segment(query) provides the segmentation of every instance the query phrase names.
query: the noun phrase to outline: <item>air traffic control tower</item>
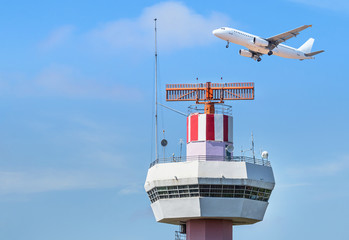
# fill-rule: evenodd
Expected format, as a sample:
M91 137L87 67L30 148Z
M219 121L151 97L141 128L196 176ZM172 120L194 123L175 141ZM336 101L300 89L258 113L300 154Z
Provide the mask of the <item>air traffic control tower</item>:
M203 84L171 84L166 86L166 101L196 101L196 104L203 104L203 111L195 110L187 116L187 155L183 157L174 157L167 159L157 159L150 165L145 184L145 189L149 196L153 212L157 222L172 224L181 226L181 232L186 234L186 240L232 240L232 226L251 224L262 221L268 205L268 201L275 184L272 168L265 152L261 160L254 157L236 156L233 151L233 118L229 113L229 106L224 105L218 111L218 106L226 100L254 100L254 83L212 83L208 82Z

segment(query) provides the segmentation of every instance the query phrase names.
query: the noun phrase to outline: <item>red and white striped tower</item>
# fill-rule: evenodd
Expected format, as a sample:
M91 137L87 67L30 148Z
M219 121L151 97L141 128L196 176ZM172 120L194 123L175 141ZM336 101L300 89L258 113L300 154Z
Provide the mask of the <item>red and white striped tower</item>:
M234 117L222 114L215 114L195 113L187 116L187 161L194 161L202 160L211 161L223 161L232 157L231 152L227 151L227 147L233 144L233 118ZM232 240L232 224L231 220L217 219L192 219L186 222L187 235L187 239L194 240L209 239Z
M233 118L230 116L222 114L205 114L195 113L187 116L187 156L207 156L206 158L208 159L212 156L220 156L223 162L223 157L231 157L230 152L226 152L226 147L233 144Z
M253 83L239 83L217 84L205 83L207 84L179 84L167 85L165 98L169 101L194 101L198 104L205 104L205 111L190 114L187 118L187 158L173 158L166 160L156 159L150 166L145 184L145 189L149 196L153 212L157 221L170 224L181 225L186 235L187 240L232 240L232 225L252 224L263 220L271 192L275 184L272 168L267 160L251 158L240 156L233 156L232 150L233 140L233 117L223 112L218 114L214 104L221 103L225 100L252 100L254 96L254 88Z

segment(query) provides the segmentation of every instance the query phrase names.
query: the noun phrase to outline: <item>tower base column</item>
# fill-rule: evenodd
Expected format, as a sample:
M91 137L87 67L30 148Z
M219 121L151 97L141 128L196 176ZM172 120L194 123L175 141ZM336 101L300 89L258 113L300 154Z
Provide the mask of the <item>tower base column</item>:
M186 228L187 240L232 240L232 221L226 220L208 220L210 219L204 220L199 219L197 220L190 220L186 222Z

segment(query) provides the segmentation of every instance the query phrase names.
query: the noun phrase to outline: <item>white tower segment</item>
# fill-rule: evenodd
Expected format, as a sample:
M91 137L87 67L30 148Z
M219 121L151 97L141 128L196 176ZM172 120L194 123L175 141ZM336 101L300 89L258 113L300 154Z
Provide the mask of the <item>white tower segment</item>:
M263 220L264 215L267 207L270 194L274 186L274 179L271 167L242 161L222 161L223 159L218 157L216 162L212 159L207 160L201 159L193 160L186 162L176 162L157 164L149 169L145 187L152 203L151 206L157 221L172 224L180 224L188 220L193 219L208 218L232 220L232 225L251 224Z
M149 196L153 212L158 222L180 225L186 225L187 239L192 240L232 240L232 225L252 224L263 220L264 215L268 205L268 201L275 184L272 168L269 161L265 159L258 159L241 156L234 156L228 149L232 150L233 138L233 118L226 114L216 113L213 103L214 97L222 102L224 98L206 87L206 98L212 96L205 109L205 113L194 113L189 115L187 119L187 157L157 160L152 163L149 169L145 184L145 189ZM194 96L197 102L200 94L198 90ZM222 94L225 89L219 85L219 89ZM167 92L167 99L173 94ZM185 96L189 95L178 88ZM240 92L247 90L240 87ZM239 92L235 92L234 97L238 96ZM199 86L191 86L197 89Z

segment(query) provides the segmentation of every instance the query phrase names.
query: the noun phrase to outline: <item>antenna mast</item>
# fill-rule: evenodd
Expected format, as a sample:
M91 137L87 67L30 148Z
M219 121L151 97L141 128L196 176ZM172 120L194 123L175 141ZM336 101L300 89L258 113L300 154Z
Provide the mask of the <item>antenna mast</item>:
M154 19L155 27L155 155L156 161L158 158L158 115L157 104L158 106L157 99L157 26L156 24L157 18Z
M253 155L253 160L255 164L255 156L254 141L253 132L251 132L252 143L251 148Z

